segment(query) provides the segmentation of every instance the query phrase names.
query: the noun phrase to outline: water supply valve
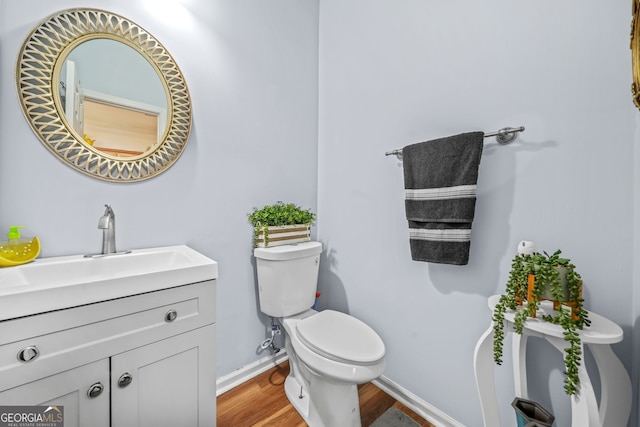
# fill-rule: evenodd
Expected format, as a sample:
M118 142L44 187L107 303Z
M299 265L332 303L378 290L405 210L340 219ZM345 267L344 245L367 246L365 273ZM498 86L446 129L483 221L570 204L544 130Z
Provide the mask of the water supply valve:
M281 329L280 325L276 323L276 318L275 320L272 316L271 321L271 328L270 333L271 337L262 342L260 347L264 350L270 348L275 353L277 353L281 350L273 343L275 336L282 334L281 333Z

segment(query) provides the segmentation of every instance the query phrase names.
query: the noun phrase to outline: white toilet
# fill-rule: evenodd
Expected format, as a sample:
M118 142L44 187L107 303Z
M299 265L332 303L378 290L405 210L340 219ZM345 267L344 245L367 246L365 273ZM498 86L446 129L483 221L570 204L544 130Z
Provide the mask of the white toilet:
M285 331L285 346L290 360L290 373L285 381L285 393L292 404L310 427L361 427L357 385L373 380L382 374L385 366L385 346L381 339L372 328L356 318L340 312L329 310L318 312L312 309L315 299L320 258L323 246L318 242L306 242L297 244L255 249L254 254L257 260L257 269L260 307L262 312L273 317L281 318Z

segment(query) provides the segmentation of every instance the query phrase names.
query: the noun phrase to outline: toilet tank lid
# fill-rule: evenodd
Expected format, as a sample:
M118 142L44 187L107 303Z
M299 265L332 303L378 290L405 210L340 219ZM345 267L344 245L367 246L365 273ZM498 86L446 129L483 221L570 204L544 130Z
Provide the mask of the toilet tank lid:
M322 245L320 242L312 241L300 243L262 248L254 248L254 256L261 259L278 261L295 259L312 256L322 252Z

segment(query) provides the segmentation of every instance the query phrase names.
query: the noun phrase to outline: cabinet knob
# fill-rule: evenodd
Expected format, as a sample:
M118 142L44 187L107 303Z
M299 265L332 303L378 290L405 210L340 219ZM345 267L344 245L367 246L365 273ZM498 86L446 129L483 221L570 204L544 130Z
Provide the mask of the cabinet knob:
M177 311L172 309L165 314L165 320L166 322L170 322L174 321L177 317Z
M123 373L119 378L117 383L119 388L123 388L127 386L131 383L133 379L132 375L128 373Z
M39 354L39 352L38 348L34 345L35 346L29 346L24 348L19 351L17 355L17 359L22 362L29 362L37 358Z
M94 398L98 396L104 391L104 387L102 383L100 382L96 382L90 386L87 392L87 394L89 398Z

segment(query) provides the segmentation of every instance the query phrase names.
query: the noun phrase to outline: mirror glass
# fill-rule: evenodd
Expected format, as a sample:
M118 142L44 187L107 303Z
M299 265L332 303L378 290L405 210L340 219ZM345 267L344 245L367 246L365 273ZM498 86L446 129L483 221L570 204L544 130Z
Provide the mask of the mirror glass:
M70 9L52 15L41 22L27 37L19 54L16 73L19 97L24 114L40 141L59 158L84 174L107 181L124 182L144 180L162 173L176 161L184 149L189 137L191 126L191 104L188 89L182 73L169 53L155 38L138 25L116 14L96 9Z
M56 65L62 67L59 72L54 74L59 76L59 86L54 92L65 116L68 126L76 132L76 136L103 153L119 157L131 157L141 155L150 151L162 140L167 127L167 98L165 89L157 73L148 61L131 47L118 41L107 39L93 39L77 45L66 57L59 60Z

